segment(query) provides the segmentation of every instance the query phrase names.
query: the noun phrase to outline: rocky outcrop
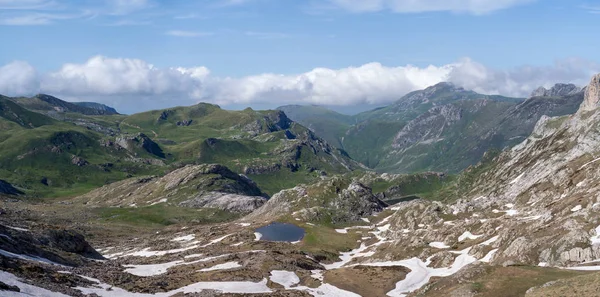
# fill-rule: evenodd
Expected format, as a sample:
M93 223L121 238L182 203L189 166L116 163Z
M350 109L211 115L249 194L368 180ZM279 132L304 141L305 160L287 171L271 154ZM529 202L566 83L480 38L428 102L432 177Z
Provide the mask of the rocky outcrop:
M0 249L7 252L18 255L25 255L31 257L42 259L42 261L50 261L64 265L71 266L79 266L87 259L103 260L103 258L97 251L93 249L81 234L72 230L58 229L53 228L29 230L18 228L11 228L1 224L0 225L0 243Z
M534 91L532 93L530 97L561 97L566 96L573 95L582 91L582 88L572 84L557 83L549 89L543 88L545 87L540 87Z
M258 196L248 196L218 192L206 192L194 198L179 203L179 206L195 208L213 208L225 210L238 213L248 213L262 206L268 200L264 197Z
M71 162L73 165L80 166L78 167L84 166L89 164L89 162L82 158L78 156L74 155L71 158Z
M133 136L127 136L127 135L116 137L115 144L124 149L135 155L139 153L140 150L153 155L160 158L165 158L165 154L160 146L146 135L142 133L138 133L137 135Z
M585 91L585 95L584 100L580 107L579 112L589 111L594 109L598 107L598 103L600 100L600 74L596 74L592 79L590 83L587 87Z
M216 208L234 212L249 212L261 206L268 196L262 192L254 182L245 176L237 174L224 166L216 164L209 164L205 165L189 165L173 171L162 177L153 176L142 178L133 178L111 184L95 190L78 198L87 204L96 205L131 207L138 207L152 205L160 203L168 203L184 207L207 208Z
M265 205L249 215L247 219L275 220L280 217L292 214L298 216L305 221L317 221L326 219L336 224L359 221L363 218L378 213L388 205L373 194L371 189L359 182L338 176L334 176L309 186L301 185L289 190L284 190L274 195Z
M23 194L23 192L17 189L9 183L3 180L0 180L0 194L11 195L19 195Z
M444 127L453 125L453 124L461 119L463 111L460 107L453 105L435 106L425 113L408 123L394 138L392 147L396 149L404 149L411 146L417 142L421 141L430 142L439 140L444 132Z

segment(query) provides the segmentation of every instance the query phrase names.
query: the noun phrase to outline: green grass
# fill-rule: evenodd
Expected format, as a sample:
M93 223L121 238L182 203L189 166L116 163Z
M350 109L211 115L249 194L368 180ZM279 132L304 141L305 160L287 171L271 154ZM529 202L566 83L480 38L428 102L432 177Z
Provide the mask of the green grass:
M200 209L184 208L162 204L136 208L100 208L94 209L94 213L98 216L100 222L114 224L124 224L149 227L162 226L166 226L176 224L184 224L195 223L199 224L218 223L232 220L240 216L238 214L216 209Z

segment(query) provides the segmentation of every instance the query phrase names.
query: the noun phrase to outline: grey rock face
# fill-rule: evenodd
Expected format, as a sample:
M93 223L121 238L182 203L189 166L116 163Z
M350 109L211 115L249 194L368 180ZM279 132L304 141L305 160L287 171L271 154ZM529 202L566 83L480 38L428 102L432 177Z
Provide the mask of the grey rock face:
M444 131L444 127L451 125L462 117L462 110L458 107L454 105L443 105L434 107L414 120L410 121L395 137L392 146L396 149L403 149L408 147L417 142L426 140L433 141L440 138L440 137Z
M208 164L204 165L190 165L177 169L162 177L132 178L105 186L80 197L85 203L125 207L150 205L160 203L169 203L184 207L203 208L215 208L235 212L249 212L261 206L265 203L268 196L262 192L254 182L245 176L237 174L224 166L216 164Z
M199 208L214 208L241 213L248 213L262 206L267 200L266 198L259 196L249 196L225 193L221 192L206 192L197 197L180 203L179 205L184 207Z
M585 91L585 95L584 100L580 107L579 112L592 110L597 107L600 100L600 74L596 74L592 79Z
M572 84L556 83L552 88L548 89L541 87L532 92L531 97L559 97L573 95L582 91L582 88Z
M5 235L0 237L0 249L13 253L41 257L64 265L73 266L77 266L83 262L83 258L96 259L103 259L103 257L89 245L84 236L72 230L58 229L25 230L9 228L0 224L0 234Z

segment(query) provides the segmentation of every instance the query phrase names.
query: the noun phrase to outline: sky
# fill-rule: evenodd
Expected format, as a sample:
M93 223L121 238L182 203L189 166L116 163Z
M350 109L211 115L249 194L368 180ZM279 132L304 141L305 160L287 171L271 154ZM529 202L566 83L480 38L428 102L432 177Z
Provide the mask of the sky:
M344 112L352 112L389 104L407 93L444 81L483 93L527 97L535 88L561 82L585 85L593 74L600 72L599 48L600 4L598 0L0 0L0 94L11 96L28 96L39 93L47 93L69 101L95 101L110 105L125 113L205 102L218 104L224 108L271 108L288 104L314 104L325 105Z

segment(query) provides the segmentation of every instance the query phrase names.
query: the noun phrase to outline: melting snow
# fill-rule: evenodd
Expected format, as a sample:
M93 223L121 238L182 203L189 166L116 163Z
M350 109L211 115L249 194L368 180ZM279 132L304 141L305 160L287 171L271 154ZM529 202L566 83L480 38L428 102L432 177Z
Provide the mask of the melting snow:
M346 229L336 229L334 230L338 233L346 234L348 233Z
M55 265L60 266L64 266L64 265L57 263L45 258L26 255L13 253L0 249L0 255L2 255L6 257L19 259L28 261L32 261L42 263Z
M150 248L146 248L142 250L127 254L121 255L124 256L130 256L145 257L162 256L168 254L178 253L189 250L194 249L198 247L197 245L193 245L184 248L168 250L164 251L150 251Z
M281 285L288 289L293 286L298 284L300 281L299 277L297 276L295 272L286 271L278 270L273 270L275 271L271 271L271 273L270 280L273 282Z
M582 208L582 206L580 205L578 205L574 207L571 209L571 212L575 212L581 210Z
M10 286L17 286L20 290L20 292L2 291L1 293L3 297L29 297L33 296L48 297L69 297L61 293L49 291L49 290L31 285L22 282L20 278L10 273L4 271L0 271L0 280L6 284Z
M239 246L245 243L243 242L238 242L240 243L231 244L231 246L235 246L233 247Z
M220 264L207 268L201 269L198 271L203 272L219 270L225 270L237 268L242 267L238 262L229 262L221 264Z
M434 248L441 249L445 249L450 247L442 242L432 242L428 244L430 245L429 246L433 247Z
M548 265L548 263L546 262L540 262L538 265L538 266L543 267L547 267Z
M270 280L283 286L287 289L306 291L310 294L314 296L342 297L361 297L361 296L352 292L346 291L338 288L329 284L324 283L317 288L311 288L304 286L296 286L301 281L298 277L295 272L275 270L271 272ZM315 278L320 277L318 278L322 279L322 274L313 271L313 276ZM317 274L316 277L314 275Z
M177 237L171 240L171 241L176 242L183 242L190 241L195 239L195 235L193 234L191 234L189 235Z
M510 216L514 216L514 215L518 214L518 211L513 209L511 209L507 211L506 210L506 214Z
M468 238L469 239L473 240L478 238L482 236L483 235L474 235L470 232L469 231L465 231L463 234L458 237L458 241L461 242Z
M365 222L370 223L370 220L367 218L361 218L361 220L363 220Z
M589 271L600 271L600 266L577 266L575 267L567 267L564 269L572 270Z
M126 267L125 272L138 276L146 277L151 276L159 275L167 272L168 269L178 265L184 263L183 261L179 260L165 263L158 264L138 265L123 265Z
M458 255L450 268L432 268L426 267L431 263L429 258L426 262L424 262L418 258L413 258L400 261L392 261L376 263L365 263L361 265L376 266L403 266L409 268L411 271L406 275L405 279L397 283L395 289L387 293L388 296L392 296L401 297L420 288L427 283L431 277L442 277L451 275L455 273L465 266L478 260L472 256L468 255L471 248L468 248L458 252L459 256Z
M237 224L243 227L247 227L251 225L250 223L239 223Z
M489 263L492 259L495 254L498 250L499 249L493 249L480 260L482 262Z
M150 204L150 206L151 206L162 203L165 203L169 200L166 198L162 198L164 199L161 199L158 201Z
M498 240L499 236L495 236L491 238L480 244L481 245L489 245Z
M207 244L201 246L199 246L203 248L214 244L220 242L226 238L234 234L229 234L227 235L226 235L222 237L218 238L214 240L213 240Z
M599 244L600 244L600 226L599 226L595 228L596 235L591 237L590 240L592 244L592 245Z
M2 225L10 229L16 230L19 231L28 232L31 230L27 229L18 227L9 226L5 225Z
M257 283L245 281L235 282L200 282L193 284L171 291L162 293L150 294L129 292L120 288L103 283L99 280L87 277L83 277L96 283L93 288L81 287L74 288L85 294L96 294L103 297L168 297L180 293L187 294L200 292L204 290L216 290L225 293L269 293L273 291L267 286L267 278Z
M262 237L263 235L261 233L257 232L254 233L255 237L255 241L259 241Z

